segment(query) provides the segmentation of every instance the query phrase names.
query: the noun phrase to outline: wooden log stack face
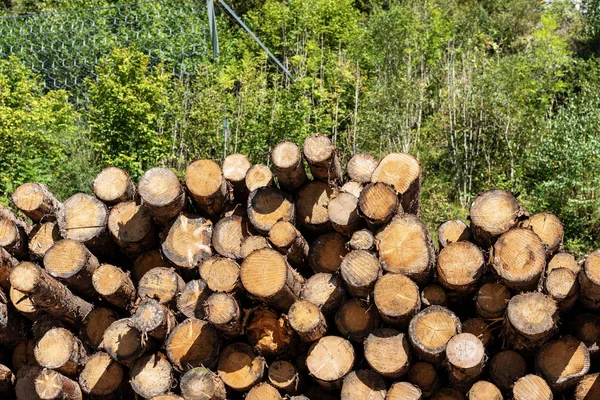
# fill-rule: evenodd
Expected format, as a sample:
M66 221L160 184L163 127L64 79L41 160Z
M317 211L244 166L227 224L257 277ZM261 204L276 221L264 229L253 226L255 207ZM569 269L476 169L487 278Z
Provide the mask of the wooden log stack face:
M410 154L391 153L378 158L360 153L343 160L330 138L315 134L300 144L284 141L272 148L270 163L253 165L245 154L230 154L221 162L200 159L189 163L182 178L168 168L151 168L135 183L125 170L109 166L97 174L90 194L76 193L61 203L44 184L22 184L12 196L15 210L0 206L0 399L112 400L140 398L155 400L267 400L274 399L411 400L424 399L515 400L600 399L600 249L586 256L564 252L565 232L561 221L550 211L529 215L511 192L494 189L479 194L472 202L467 220L436 221L437 237L420 211L421 164Z

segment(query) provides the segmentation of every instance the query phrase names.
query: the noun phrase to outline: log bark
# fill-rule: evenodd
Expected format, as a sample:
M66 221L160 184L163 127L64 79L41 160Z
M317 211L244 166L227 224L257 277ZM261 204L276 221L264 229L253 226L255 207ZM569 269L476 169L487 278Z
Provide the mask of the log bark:
M343 379L351 370L354 364L355 358L355 354L354 349L349 341L341 337L335 336L324 336L312 345L308 351L306 361L306 365L311 375L320 385L326 388L341 388Z
M346 236L352 236L353 233L363 227L364 223L359 214L359 199L355 196L353 194L342 192L330 201L328 205L328 217L331 222L333 229Z
M185 174L185 183L189 194L193 201L195 206L199 213L215 220L220 214L226 204L230 199L227 183L218 164L210 160L197 160L188 165Z
M490 382L481 380L472 385L467 394L467 398L470 400L504 400L501 392L497 386Z
M541 400L553 400L553 395L551 390L547 383L540 377L536 375L530 374L519 379L514 385L512 389L513 399L516 400L528 400L532 399Z
M134 361L142 355L150 345L150 342L143 339L141 332L134 328L130 318L124 318L114 322L105 330L102 341L98 348L109 354L111 358L131 368Z
M10 198L17 208L33 221L38 222L51 221L55 220L62 211L63 206L48 189L46 185L38 183L25 183L17 188Z
M261 187L269 187L273 186L273 174L270 169L266 165L262 164L255 164L248 169L245 178L245 190L249 193Z
M519 205L514 195L509 192L495 189L481 193L477 196L471 205L470 210L471 231L475 242L482 248L486 249L493 245L496 239L500 236L516 226L526 213Z
M411 155L403 153L390 153L382 159L377 167L373 172L371 179L372 182L383 182L393 187L400 196L403 210L407 213L419 215L420 211L421 167L420 163Z
M368 226L371 230L375 230L379 227L387 223L394 215L404 213L396 193L392 187L381 182L367 184L362 190L358 199L358 202L362 216L364 216Z
M348 162L346 168L349 179L361 183L370 183L372 175L374 171L378 166L379 162L375 157L369 154L365 153L358 153L351 157Z
M307 178L302 160L302 155L300 149L295 143L287 141L283 141L276 145L271 153L271 159L276 177L280 188L287 192L294 193L303 185Z
M53 369L66 375L71 376L77 376L85 364L87 357L87 353L82 343L75 335L65 328L52 328L44 334L42 338L38 340L34 348L34 355L39 365L45 368Z
M116 400L119 396L119 390L123 382L124 373L122 365L115 361L106 353L102 352L98 352L91 356L87 361L83 369L78 378L81 389L84 394L94 399L111 400Z
M93 309L93 305L76 296L65 286L53 278L45 271L35 264L27 262L23 262L13 269L10 275L10 281L12 286L19 291L27 295L37 307L47 312L68 323L74 324L81 323L91 311Z
M203 262L199 267L200 276L212 292L224 292L228 293L236 291L241 287L240 276L240 266L234 261L228 258L216 257L211 257Z
M479 289L475 299L475 303L477 314L484 318L497 318L503 316L511 296L509 289L501 283L484 283Z
M240 392L245 392L262 380L266 364L264 358L256 354L250 345L243 343L233 343L224 349L219 359L217 368L218 374L226 386L235 391Z
M250 222L257 231L262 234L268 234L274 224L280 221L286 221L294 223L296 208L290 196L273 187L264 187L255 190L248 195L247 208L247 214Z
M344 378L341 393L341 400L360 400L364 399L381 400L385 400L387 392L385 383L382 377L373 371L369 370L357 370L350 373Z
M46 222L38 225L32 230L29 236L29 242L28 246L30 255L35 259L42 260L46 252L57 242L61 240L60 231L57 222Z
M380 325L380 319L376 309L361 299L351 299L342 305L335 315L335 324L342 336L353 342L358 342L362 343L369 334Z
M34 380L34 384L35 390L40 399L45 400L82 400L82 393L79 384L56 371L49 369L44 369Z
M353 297L368 298L373 291L375 285L381 274L381 266L376 256L364 250L353 250L344 257L340 266L340 274L346 285L347 290Z
M414 364L409 371L408 378L409 382L417 387L422 391L423 397L428 398L439 389L441 384L439 375L432 364L424 361L419 361Z
M440 306L430 306L415 316L410 322L408 332L410 342L416 353L420 358L433 364L438 364L442 362L445 357L446 346L448 342L453 336L462 332L462 327L460 321L452 311Z
M246 190L245 181L248 170L251 168L252 164L246 154L230 154L223 160L223 175L227 181L231 184L237 196L235 197L241 197Z
M306 138L303 144L303 150L304 156L309 166L311 172L314 178L328 182L340 182L342 179L342 171L337 150L331 141L327 136L316 134Z
M305 300L297 300L290 308L288 314L288 318L290 325L296 332L302 341L307 342L313 342L324 336L327 330L327 322L323 314L315 304Z
M133 200L136 194L135 187L130 178L129 174L123 169L115 167L109 167L105 168L97 174L93 182L93 189L95 196L108 206L113 206L119 203Z
M130 382L132 389L139 395L144 398L150 398L167 393L171 388L173 380L173 372L170 363L160 354L147 354L136 360L131 369L130 374L131 377Z
M97 307L88 314L84 321L83 321L79 330L79 336L88 349L95 351L101 345L103 338L105 332L113 322L119 320L119 316L113 309L102 307Z
M143 253L150 250L156 246L158 242L158 236L149 209L132 201L128 201L117 204L110 211L108 222L108 227L113 239L130 259L134 260Z
M162 243L161 248L165 257L184 272L189 273L200 265L200 263L208 258L212 255L211 243L213 226L211 221L197 215L192 214L182 213L177 218L170 227L165 239Z
M374 302L381 317L385 322L393 327L400 329L406 328L413 317L418 313L421 308L421 300L418 286L409 278L403 275L397 274L386 274L377 280L374 289Z
M135 287L128 274L117 267L110 264L103 264L94 271L92 278L93 287L98 294L109 303L117 307L124 309L130 309L136 298L136 292Z
M268 370L268 379L271 385L282 392L289 394L296 394L301 388L303 384L300 374L294 365L290 362L283 360L278 360L270 364Z
M511 346L515 350L532 350L539 347L556 332L557 328L558 312L558 308L555 301L548 296L538 292L530 292L517 295L511 298L508 304L505 321L504 322L503 335L505 339Z
M177 297L185 288L185 284L182 278L176 273L174 269L170 268L157 267L147 272L141 279L138 284L138 295L142 300L147 299L156 299L160 304L170 305L175 304Z
M219 220L214 226L212 238L212 244L216 252L222 256L234 259L241 259L241 248L243 240L250 235L248 228L248 222L247 218L234 215L233 216L225 217Z
M594 311L600 310L600 248L588 255L585 261L583 270L579 273L580 295L580 301L583 306L588 309Z
M489 374L492 381L502 392L509 392L517 380L526 375L527 367L525 359L517 352L512 350L506 350L495 354L491 359L489 363Z
M397 382L392 385L388 391L386 396L386 400L422 400L422 391L416 386L408 382Z
M584 375L588 373L591 364L589 351L584 343L572 336L568 335L561 338L549 342L542 346L538 352L535 361L536 369L549 385L552 390L561 391L574 387Z
M381 328L370 333L364 342L364 352L365 358L371 368L383 377L396 380L400 379L407 375L411 364L411 353L410 346L405 334L398 331L392 328Z
M248 341L258 353L264 356L289 356L293 351L297 349L297 336L289 323L286 315L277 313L270 309L262 306L260 306L248 312L248 314L245 331Z
M544 212L533 215L523 222L522 226L525 228L532 229L541 239L546 249L547 255L552 255L561 249L564 237L564 230L563 225L559 218L553 214L548 212Z
M361 229L356 231L352 233L351 237L347 245L350 250L371 250L375 243L375 238L369 230L365 229Z
M440 284L446 288L461 293L467 293L476 290L479 281L483 275L485 264L483 253L477 246L469 242L457 242L448 245L440 251L437 264L437 273Z
M210 296L211 292L203 280L192 280L187 283L184 289L177 298L177 310L183 315L188 318L193 318L202 319L205 317L203 305L206 299Z
M300 270L306 270L306 266L308 254L309 246L307 242L299 231L289 221L280 221L273 225L273 226L269 233L269 240L273 248L277 250L286 257L291 266Z
M482 373L484 368L486 355L484 346L480 339L470 333L460 333L451 338L447 343L446 352L446 364L448 369L450 382L457 388L467 389L473 385Z
M345 295L343 284L339 276L326 273L317 273L309 278L305 283L301 291L300 298L316 305L324 315L328 316L335 312L343 303Z
M197 367L188 371L180 378L180 383L181 392L185 400L227 400L227 395L224 383L220 377L209 369L201 367Z
M227 337L232 337L239 336L242 332L243 328L242 321L242 312L239 304L235 297L229 293L213 293L206 301L204 305L204 311L207 321L213 324L215 328L222 332Z
M149 211L157 225L162 227L175 218L185 209L186 203L186 197L184 189L175 173L167 168L152 168L144 173L138 183L138 191L143 204Z
M296 195L296 211L297 225L301 228L305 229L310 232L319 233L330 231L332 228L328 213L328 206L330 201L338 195L338 190L321 181L313 181L303 186Z
M219 355L219 336L213 325L208 322L189 317L172 330L165 342L164 347L168 357L175 368L182 371L186 371L192 368L202 366L210 368L216 363Z
M441 224L438 229L438 240L440 248L441 249L452 243L463 241L472 241L472 237L470 228L461 220L450 220Z
M162 342L167 337L177 324L176 318L172 311L155 300L148 299L140 303L135 312L131 317L131 321L134 328L141 332L143 336L148 335Z
M309 265L315 273L329 273L333 274L339 270L342 261L349 251L345 246L346 237L338 233L328 233L318 237L310 246L308 256Z

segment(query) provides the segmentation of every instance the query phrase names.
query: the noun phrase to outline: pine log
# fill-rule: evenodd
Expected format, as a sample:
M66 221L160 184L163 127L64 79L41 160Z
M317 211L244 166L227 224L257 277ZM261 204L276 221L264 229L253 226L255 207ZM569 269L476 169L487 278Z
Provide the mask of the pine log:
M264 248L270 249L270 245L265 237L258 235L252 235L254 236L249 236L244 239L242 243L240 252L241 254L241 258L244 259L247 257L253 252L260 249L266 249Z
M365 358L371 368L383 377L396 380L402 378L408 373L411 362L411 353L410 346L405 334L398 331L392 328L381 328L370 333L364 342L364 352Z
M585 344L581 341L572 336L568 335L561 338L545 343L537 353L535 362L537 370L553 390L560 391L574 387L579 381L590 369L590 354Z
M329 231L332 227L328 212L328 206L331 200L338 195L338 190L330 186L326 182L320 181L313 181L303 186L296 195L296 216L299 227L314 233L321 233Z
M591 356L597 356L600 352L600 316L590 313L582 313L575 316L575 317L570 324L570 334L581 340L585 344L589 351Z
M498 238L491 251L491 264L495 272L506 286L512 289L519 290L531 290L536 288L539 280L546 266L545 248L540 238L531 230L520 228L515 228L503 234Z
M40 340L47 332L55 328L67 328L67 326L61 321L49 314L43 314L37 318L31 326L31 330L33 337L36 341Z
M286 312L294 301L298 299L304 279L299 274L295 273L280 253L271 249L261 249L253 252L244 260L241 266L240 275L241 281L244 287L251 295L272 306L275 308Z
M468 400L504 400L501 392L497 386L490 382L481 380L471 386L467 394Z
M419 361L412 365L408 374L408 381L420 389L424 398L428 398L440 388L440 378L433 365L427 362Z
M34 304L30 296L18 290L12 286L10 287L9 296L10 300L15 309L29 320L34 321L41 315L43 314L42 308Z
M377 234L377 247L381 263L385 271L395 273L401 273L409 277L420 285L425 284L432 275L435 263L435 251L427 228L419 218L413 215L406 214L393 218L388 225Z
M83 369L78 378L81 389L84 394L94 399L116 400L120 396L118 392L123 382L124 371L122 365L115 361L106 353L102 352L98 352L91 356L87 361Z
M225 385L235 391L244 392L255 385L262 380L266 364L265 359L255 353L250 345L243 343L233 343L224 349L218 361L218 373Z
M593 252L586 257L583 270L579 273L580 295L580 303L586 308L590 310L596 311L600 310L600 249Z
M484 318L496 318L501 317L504 313L511 297L511 293L507 287L501 283L484 283L479 289L475 299L475 303L477 314Z
M582 268L576 260L574 255L569 253L560 252L553 255L549 261L546 268L546 274L550 273L553 269L560 268L565 268L569 269L574 272L575 275L578 275Z
M136 192L133 184L128 173L123 169L115 167L108 167L105 168L97 174L93 182L93 190L95 195L108 206L112 206L122 202L126 202L134 199Z
M341 337L335 336L324 336L312 345L308 351L306 361L306 365L312 377L316 380L318 384L326 388L341 388L343 379L351 370L354 364L355 358L355 352L350 342Z
M347 244L349 249L354 250L371 250L375 243L375 238L370 230L364 229L353 232L351 237Z
M177 298L177 310L183 315L188 318L194 318L203 319L205 316L203 306L204 301L209 297L211 293L206 284L203 280L192 280L187 283L184 289Z
M17 208L34 222L42 222L55 220L62 211L62 205L48 189L46 185L38 183L25 183L17 188L12 194L11 199Z
M13 269L10 275L10 281L12 286L19 291L27 295L37 307L49 313L66 322L74 324L81 323L93 308L93 305L76 296L65 286L53 278L45 271L35 264L27 262L23 262Z
M233 216L225 217L219 220L214 226L212 238L212 244L216 252L222 256L234 259L241 259L241 246L244 239L249 235L247 218L234 215Z
M344 257L340 266L340 270L341 276L345 283L349 293L354 297L368 298L372 292L376 282L381 274L381 266L376 256L369 252L362 250L353 250Z
M544 292L555 300L561 313L564 313L573 308L579 296L579 284L576 273L566 268L554 268L546 277L544 283Z
M341 192L351 194L357 198L358 199L365 185L361 183L353 181L347 181L340 189Z
M336 273L340 267L342 260L349 252L345 246L345 237L338 233L328 233L318 237L310 246L308 256L309 265L315 273Z
M144 335L148 335L153 337L162 342L177 325L177 321L173 312L157 301L152 299L147 299L140 303L131 318L131 322L134 328L135 328Z
M452 311L440 306L430 306L415 316L410 322L408 332L410 342L416 353L421 359L437 365L444 359L447 343L455 335L461 333L462 329L461 322Z
M245 398L247 400L282 400L281 396L277 389L265 382L261 382L249 390Z
M158 249L154 249L144 253L139 256L133 263L132 276L133 279L137 284L145 274L147 272L154 268L158 267L165 268L170 268L171 266L166 258L162 254Z
M0 217L0 246L1 246L12 255L17 258L24 260L28 259L28 238L25 229L14 221L9 219Z
M133 390L139 395L144 398L150 398L167 393L170 389L174 378L172 368L168 361L160 354L147 354L136 360L130 371L130 384Z
M369 154L365 153L358 153L351 157L348 161L346 170L349 178L353 181L361 183L369 183L374 170L378 167L379 161L373 156Z
M89 349L96 350L102 342L105 330L115 321L119 320L119 316L113 309L101 307L97 307L90 312L82 323L79 332L80 338Z
M479 378L483 371L486 356L483 344L476 336L470 333L460 333L451 338L447 343L446 352L446 364L448 369L450 382L456 387L467 389Z
M280 356L289 355L297 346L297 337L290 325L286 315L281 315L265 307L259 306L248 313L245 331L248 341L259 354L266 356Z
M242 193L245 189L245 179L248 171L252 165L247 155L243 154L229 154L223 161L223 175L228 182L230 182L236 193Z
M512 297L508 304L504 325L503 334L506 341L511 345L514 350L531 350L539 347L556 332L557 328L558 313L558 309L555 301L548 296L538 292L529 292L520 294Z
M169 305L174 304L178 295L185 289L185 284L182 278L176 273L174 269L170 268L157 267L147 272L140 280L138 284L138 295L142 300L147 299L154 299L162 304Z
M469 242L456 242L448 245L441 250L438 257L437 270L438 280L442 286L448 289L462 293L470 292L476 289L477 285L483 274L485 263L483 254L477 246Z
M450 220L441 224L438 229L438 240L440 248L441 249L452 243L463 241L472 241L472 237L470 228L461 220Z
M423 288L421 295L421 302L423 306L428 307L434 305L438 305L442 306L447 307L448 303L448 296L444 288L436 284L432 284Z
M247 214L250 222L257 231L262 234L267 234L276 222L281 221L285 221L294 222L296 207L290 196L273 187L262 187L250 193L248 197L247 206Z
M212 292L225 292L227 293L236 291L241 286L240 279L240 266L234 261L228 258L216 257L211 257L204 261L199 267L200 276Z
M227 395L224 383L220 377L209 369L201 367L197 367L186 372L180 379L180 384L181 392L185 400L227 400Z
M408 382L397 382L392 385L388 391L386 396L386 400L422 400L422 391L416 386Z
M92 278L93 287L100 296L114 306L125 309L129 309L136 298L136 292L135 287L128 274L117 267L110 264L103 264L94 271Z
M36 259L42 260L48 249L52 247L57 241L61 240L60 231L57 222L45 222L36 226L31 232L29 236L29 242L28 246L31 256Z
M199 266L201 262L210 257L212 254L211 242L213 225L211 221L197 215L192 214L182 213L177 218L170 227L166 237L161 246L162 251L165 257L184 272L190 273Z
M342 172L337 149L327 136L316 134L306 138L303 144L303 150L304 156L309 166L311 172L314 178L328 182L338 182L342 180Z
M420 208L421 173L422 169L420 163L411 155L403 153L390 153L383 158L373 172L371 179L372 182L383 182L393 187L400 196L402 208L406 213L419 215Z
M197 160L188 165L185 174L185 182L188 192L194 203L198 212L212 219L218 217L226 204L230 199L227 183L218 164L210 160Z
M53 328L46 332L41 339L39 339L34 348L34 353L36 360L40 366L58 371L69 376L74 376L78 375L87 359L87 354L81 341L75 335L65 328Z
M34 384L35 390L40 399L45 400L82 400L82 393L79 384L56 371L49 369L44 369L34 380Z
M380 323L380 319L376 309L361 299L351 299L342 305L335 315L335 324L342 336L354 342L362 342L372 331L378 327Z
M10 254L2 247L0 247L0 286L4 289L8 289L12 286L10 286L9 276L12 269L20 262Z
M470 211L471 231L475 242L482 248L486 249L490 247L500 235L507 232L516 226L521 218L525 216L525 212L519 205L514 195L509 192L495 189L480 193L471 204Z
M5 399L10 399L14 398L15 386L15 376L11 370L7 366L0 364L0 396Z
M88 299L92 299L97 296L92 283L92 276L99 266L98 259L81 243L77 241L68 239L57 241L46 253L43 260L45 270L52 276L60 280L76 293Z
M564 236L564 230L563 225L559 218L553 214L548 212L544 212L533 215L523 222L522 226L533 230L540 238L546 249L546 253L549 255L553 254L561 249Z
M364 222L359 215L359 199L351 193L340 192L335 198L331 199L328 205L328 217L331 222L333 228L340 233L347 236L351 236L354 231L358 230L364 226Z
M495 354L491 359L489 363L489 374L492 381L501 391L508 392L513 386L517 380L526 375L527 367L525 359L517 352L512 350L506 350Z
M411 319L418 313L421 307L421 300L418 286L409 278L400 274L386 274L378 279L374 289L374 302L383 320L390 325L397 328L402 329L406 328Z
M296 332L302 341L307 342L313 342L324 336L327 330L327 322L323 314L315 304L305 300L297 300L290 308L288 314L288 318L290 325Z
M586 375L579 381L575 390L574 396L574 400L591 400L595 399L600 398L600 373L595 373Z
M184 189L175 173L167 168L152 168L143 174L138 183L138 191L144 205L149 211L157 225L164 226L182 212L186 205L186 197Z
M385 400L387 392L385 383L382 377L373 371L369 370L357 370L351 372L344 378L341 393L340 400Z
M367 184L362 190L358 199L358 203L360 208L361 213L364 217L370 229L374 230L388 222L394 215L404 213L401 206L396 193L392 187L381 182Z
M245 180L245 190L249 193L261 187L269 187L273 186L273 174L270 169L266 165L262 164L255 164L248 169L246 173Z
M512 389L513 400L551 400L554 398L550 388L543 378L533 374L529 374L519 379L514 385Z
M280 188L287 192L294 193L303 185L307 178L305 172L300 149L295 143L287 141L283 141L274 147L271 153L271 159L273 163L274 171Z
M271 245L282 254L286 256L287 260L292 267L299 269L305 269L309 248L308 244L300 232L295 228L293 224L287 221L280 221L274 224L268 235Z
M168 357L175 368L182 371L186 371L194 367L203 366L210 368L216 363L219 353L219 337L217 332L213 325L205 321L194 318L188 318L182 322L172 330L165 342L164 347Z
M288 394L297 394L302 385L302 381L299 373L292 363L284 360L278 360L270 364L268 370L268 379L271 385L277 389Z
M341 305L343 303L345 291L341 280L338 276L326 273L317 273L309 278L305 283L300 294L300 298L316 305L324 315L329 315L335 312Z
M239 336L242 332L243 327L242 322L242 312L239 304L235 297L229 293L213 293L206 301L204 305L204 311L207 321L213 324L215 328L222 332L227 337L232 337Z
M151 214L148 208L137 204L133 201L128 201L117 204L110 211L108 222L108 227L113 239L120 247L125 254L133 260L143 253L155 247L158 242L158 238Z
M129 367L132 365L133 361L141 356L149 346L151 342L143 340L141 332L134 328L131 318L124 318L114 322L105 330L102 341L98 347L106 352L115 360Z

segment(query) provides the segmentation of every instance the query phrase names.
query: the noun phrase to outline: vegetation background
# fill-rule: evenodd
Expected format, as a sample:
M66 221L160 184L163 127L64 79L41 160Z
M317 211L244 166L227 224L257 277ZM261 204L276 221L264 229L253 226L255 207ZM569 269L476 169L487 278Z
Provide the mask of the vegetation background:
M151 50L189 45L172 31L190 33L207 42L207 19L203 6L185 13L185 20L169 20L163 12L204 2L164 0L117 8L120 17L143 15L145 19L119 25L102 25L111 10L4 19L4 48L31 49L0 60L0 202L7 203L9 193L26 181L45 182L63 200L76 191L89 191L93 176L106 164L126 168L136 179L149 167L163 164L181 172L190 161L200 158L220 159L232 152L247 152L254 163L268 163L269 150L283 138L299 142L313 133L329 134L341 151L343 162L359 151L380 156L393 150L416 154L424 168L423 215L433 232L443 220L466 217L470 202L478 192L495 187L514 191L529 211L551 210L565 223L567 249L582 254L600 246L600 1L476 0L234 0L228 2L293 74L293 82L278 69L253 40L219 9L217 13L222 57L213 61L209 42L198 58L183 57L189 68L185 74L172 67L178 61ZM74 64L79 83L65 89L48 88L48 76L32 71L30 60L40 55L55 31L43 22L50 18L72 24L68 35L61 39L77 49L78 57L95 60L88 71ZM50 13L123 4L132 0L0 0L2 14ZM30 37L6 24L28 25ZM102 47L83 45L97 38ZM40 48L28 45L34 35Z

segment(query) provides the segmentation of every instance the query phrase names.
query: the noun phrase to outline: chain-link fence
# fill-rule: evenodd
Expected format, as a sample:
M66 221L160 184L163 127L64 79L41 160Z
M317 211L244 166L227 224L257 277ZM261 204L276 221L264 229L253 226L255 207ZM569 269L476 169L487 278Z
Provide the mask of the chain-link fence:
M154 65L161 62L177 77L184 78L193 75L198 62L206 55L210 45L206 8L203 2L188 0L172 1L158 0L146 2L68 12L0 17L0 57L5 58L12 55L19 57L25 65L42 76L46 89L69 89L73 95L75 103L85 102L85 91L82 84L87 76L95 77L95 66L101 58L107 56L114 47L129 47L143 52L149 55Z

